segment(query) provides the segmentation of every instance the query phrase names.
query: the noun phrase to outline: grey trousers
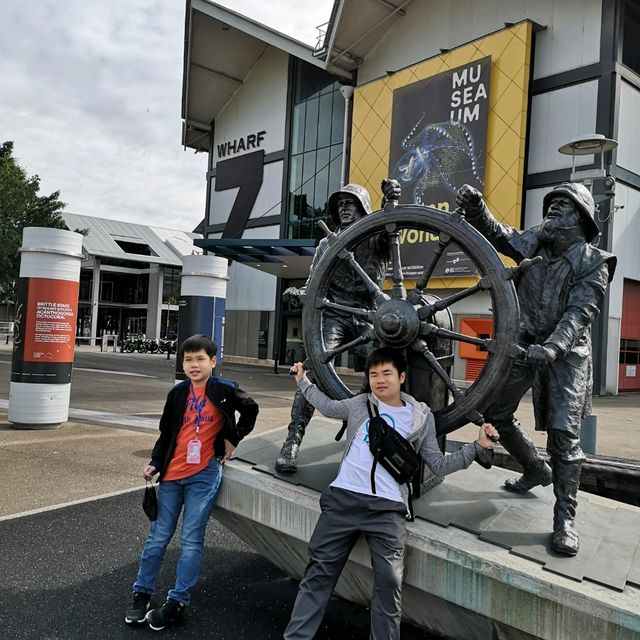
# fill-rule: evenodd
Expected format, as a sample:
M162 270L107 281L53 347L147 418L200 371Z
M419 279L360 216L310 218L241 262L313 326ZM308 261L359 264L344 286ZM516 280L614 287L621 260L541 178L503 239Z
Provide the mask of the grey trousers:
M350 553L360 534L365 535L370 551L374 577L374 584L371 602L371 639L376 640L400 640L401 586L403 573L406 537L405 507L402 503L330 487L322 495L320 501L322 512L309 543L309 561L296 598L290 621L284 633L284 640L312 640L322 621L331 594Z

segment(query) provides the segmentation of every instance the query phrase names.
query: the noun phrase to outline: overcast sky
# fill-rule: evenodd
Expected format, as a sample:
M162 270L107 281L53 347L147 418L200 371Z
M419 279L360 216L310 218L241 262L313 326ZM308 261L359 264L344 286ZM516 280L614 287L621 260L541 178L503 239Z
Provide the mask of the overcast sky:
M28 174L40 175L42 195L59 189L69 212L187 230L194 228L204 215L206 156L181 147L181 98L185 1L179 0L1 0L0 9L0 141L14 140L14 154ZM317 25L329 20L332 0L222 0L218 3L315 46Z

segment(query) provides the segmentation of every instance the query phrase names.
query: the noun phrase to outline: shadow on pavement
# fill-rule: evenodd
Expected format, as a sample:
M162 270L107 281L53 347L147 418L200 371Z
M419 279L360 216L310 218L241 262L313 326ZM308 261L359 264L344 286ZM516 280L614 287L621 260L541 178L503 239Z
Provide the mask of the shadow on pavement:
M202 573L187 614L177 626L157 634L145 626L129 627L123 620L140 553L147 531L147 522L140 507L142 492L136 492L0 522L0 625L2 638L38 640L113 640L158 637L192 640L275 640L280 638L297 592L297 582L286 577L216 521L212 521L207 532ZM369 638L367 610L334 597L331 602L318 640L365 640ZM155 600L161 602L173 579L179 546L175 540L168 549ZM431 637L412 627L403 624L402 640L425 640Z

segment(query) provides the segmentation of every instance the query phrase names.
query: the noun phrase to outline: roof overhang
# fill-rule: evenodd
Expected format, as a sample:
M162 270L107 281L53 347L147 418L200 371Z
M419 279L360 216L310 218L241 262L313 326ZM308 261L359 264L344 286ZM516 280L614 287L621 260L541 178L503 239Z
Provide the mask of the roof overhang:
M324 61L325 69L339 69L352 72L365 61L368 56L395 22L406 14L406 8L413 0L335 0L322 47L314 54Z
M262 272L288 279L302 279L307 278L314 254L317 241L313 239L221 239L211 238L194 240L194 244L217 256L227 258L257 269Z
M183 122L182 141L184 146L200 150L208 150L211 124L243 83L268 48L274 47L318 67L325 68L325 62L314 56L312 48L305 44L208 0L187 0L186 5L183 72L182 115ZM336 67L335 73L351 79L351 73Z

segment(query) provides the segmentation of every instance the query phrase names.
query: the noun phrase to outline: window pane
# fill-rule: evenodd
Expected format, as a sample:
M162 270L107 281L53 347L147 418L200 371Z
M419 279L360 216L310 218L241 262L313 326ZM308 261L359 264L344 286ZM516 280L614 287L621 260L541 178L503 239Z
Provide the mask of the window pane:
M329 146L331 139L332 103L333 99L331 94L320 96L320 104L318 130L318 134L317 145L319 148Z
M344 124L344 117L345 101L339 91L333 92L333 105L332 122L331 143L333 144L343 142Z
M336 145L331 147L331 160L329 174L328 193L330 194L336 191L340 188L340 177L342 158L342 149L341 145Z
M306 103L302 103L294 106L293 111L292 127L291 132L292 137L291 142L291 153L293 154L302 152L304 143L304 127Z
M315 226L313 222L302 222L300 225L300 236L298 237L305 239L313 237L313 230L314 226Z
M305 131L304 150L307 151L316 148L317 144L318 124L318 117L319 99L315 98L308 101L306 107Z
M634 352L626 351L628 352L623 352L624 354L624 363L628 365L631 365L638 364L638 356L639 356L638 352Z
M309 210L313 201L314 181L314 177L316 169L316 153L312 151L304 154L303 177L301 192L308 195L305 203L309 205ZM310 211L306 212L302 215L307 215Z
M303 155L291 156L290 167L290 192L296 192L300 188L302 181L302 163Z
M637 1L631 0L627 0L624 9L624 16L622 58L622 63L640 74L640 40L637 35L640 31L640 6Z
M334 82L334 78L322 69L311 64L299 61L296 67L296 77L294 97L294 101L296 104L300 102L316 96L322 91L326 91L331 88Z
M289 193L289 221L292 222L299 220L301 217L301 194L297 193Z
M314 215L319 216L324 215L327 198L327 194L329 178L329 148L325 148L317 151L317 171L315 181L314 206Z

